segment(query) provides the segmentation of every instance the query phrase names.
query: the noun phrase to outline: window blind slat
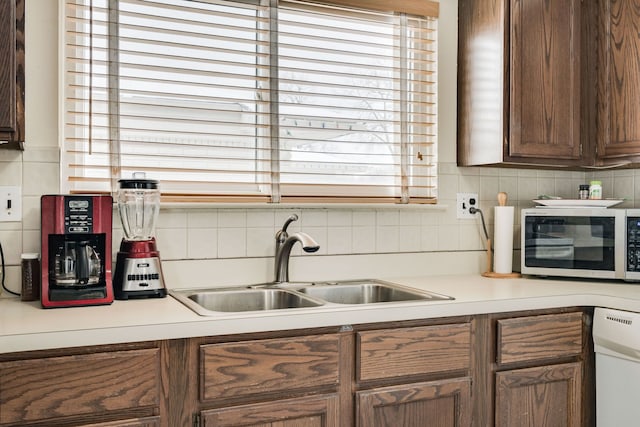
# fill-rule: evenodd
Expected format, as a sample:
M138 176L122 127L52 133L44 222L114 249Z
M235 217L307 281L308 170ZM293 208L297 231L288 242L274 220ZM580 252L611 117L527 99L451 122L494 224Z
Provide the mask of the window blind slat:
M204 2L181 0L66 0L64 141L62 151L65 189L70 192L110 192L118 178L128 178L136 170L161 181L161 190L175 200L268 200L273 191L283 200L329 198L396 202L406 193L420 203L436 199L437 131L437 27L435 19L416 16L437 10L429 0L416 9L406 0L395 2L395 11L408 16L385 12L392 2L348 0L330 4L282 0L274 10L246 0L208 0ZM109 33L117 28L118 38Z

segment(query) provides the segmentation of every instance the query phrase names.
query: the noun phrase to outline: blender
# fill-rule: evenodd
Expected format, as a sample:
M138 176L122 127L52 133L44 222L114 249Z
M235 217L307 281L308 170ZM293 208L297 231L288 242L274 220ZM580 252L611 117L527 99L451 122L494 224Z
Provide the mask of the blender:
M121 300L132 298L165 297L167 293L164 284L159 254L156 245L156 241L153 235L160 205L160 192L158 188L158 181L145 179L143 173L133 173L133 179L119 179L119 189L117 193L117 202L119 214L125 236L121 243L117 258L113 282L115 298Z

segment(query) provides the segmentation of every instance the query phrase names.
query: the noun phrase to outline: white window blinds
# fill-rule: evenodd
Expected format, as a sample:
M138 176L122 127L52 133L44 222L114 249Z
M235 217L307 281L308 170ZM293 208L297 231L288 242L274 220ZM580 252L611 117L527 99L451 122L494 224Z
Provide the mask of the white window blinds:
M145 171L148 177L159 180L164 200L306 201L433 202L436 197L437 117L436 113L437 21L435 17L293 1L65 0L65 106L62 157L62 187L68 192L112 192L119 178L128 178L136 171ZM437 13L437 3L427 2L429 14ZM373 7L384 10L386 5L373 1ZM350 0L351 6L366 2Z

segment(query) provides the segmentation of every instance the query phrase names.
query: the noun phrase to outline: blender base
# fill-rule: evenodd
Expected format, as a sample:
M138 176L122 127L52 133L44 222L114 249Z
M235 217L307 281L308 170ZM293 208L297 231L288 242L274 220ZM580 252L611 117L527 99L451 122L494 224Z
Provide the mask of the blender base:
M120 300L136 299L149 298L163 298L167 296L167 292L166 289L154 289L156 290L140 291L122 291L114 290L115 299Z
M113 282L115 299L122 300L141 298L165 298L167 294L164 283L159 255L155 247L155 239L148 241L129 241L123 240L117 256L116 267Z

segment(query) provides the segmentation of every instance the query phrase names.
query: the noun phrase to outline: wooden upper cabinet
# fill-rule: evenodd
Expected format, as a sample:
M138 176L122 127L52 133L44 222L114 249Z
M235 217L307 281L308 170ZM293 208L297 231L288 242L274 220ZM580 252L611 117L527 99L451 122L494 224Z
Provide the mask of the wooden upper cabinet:
M25 77L24 9L24 0L0 0L0 148L23 148L25 129L24 117Z
M561 1L525 0L512 0L510 12L510 86L509 157L552 159L569 162L580 159L580 65L580 0Z
M581 146L581 0L555 1L539 0L459 0L458 95L458 164L462 166L500 164L537 164L551 166L578 166L583 163Z
M597 31L598 35L597 54L598 69L597 80L597 159L604 164L612 164L632 161L636 163L640 162L640 64L638 60L640 53L640 34L637 27L640 22L640 11L636 0L598 0L598 8Z

